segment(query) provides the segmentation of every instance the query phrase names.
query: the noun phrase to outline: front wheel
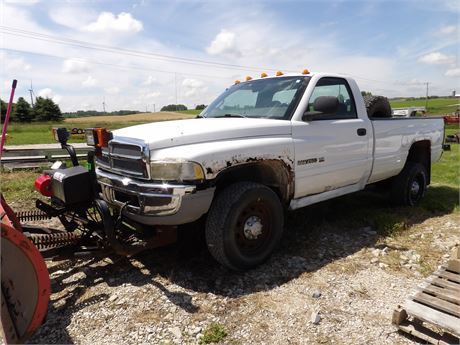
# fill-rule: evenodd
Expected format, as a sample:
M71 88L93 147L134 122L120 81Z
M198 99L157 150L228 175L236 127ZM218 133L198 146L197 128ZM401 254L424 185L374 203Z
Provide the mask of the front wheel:
M415 206L424 196L427 186L427 173L425 167L421 164L412 162L408 162L402 171L397 175L393 181L391 191L391 196L392 202L398 205L411 206Z
M240 182L231 185L218 194L212 205L206 221L206 243L211 254L218 262L231 269L238 270L250 269L266 261L282 237L283 229L283 209L279 197L269 188L261 184L250 182Z

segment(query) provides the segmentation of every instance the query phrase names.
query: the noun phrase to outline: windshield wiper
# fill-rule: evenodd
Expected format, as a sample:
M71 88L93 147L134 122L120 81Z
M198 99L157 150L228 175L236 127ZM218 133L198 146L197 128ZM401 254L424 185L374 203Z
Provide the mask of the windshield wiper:
M247 118L247 117L241 114L232 114L228 113L222 116L217 116L216 118L230 117L239 118Z

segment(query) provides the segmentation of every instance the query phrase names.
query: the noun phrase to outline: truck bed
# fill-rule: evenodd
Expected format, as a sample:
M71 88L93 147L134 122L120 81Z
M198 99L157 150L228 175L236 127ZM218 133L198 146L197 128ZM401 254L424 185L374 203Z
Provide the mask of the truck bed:
M385 118L371 119L374 133L374 150L373 154L374 160L373 168L369 179L369 183L377 182L398 174L404 166L411 145L416 141L425 140L430 141L431 149L431 163L436 162L441 157L444 134L444 122L442 117L426 117L424 118L410 117L408 118Z

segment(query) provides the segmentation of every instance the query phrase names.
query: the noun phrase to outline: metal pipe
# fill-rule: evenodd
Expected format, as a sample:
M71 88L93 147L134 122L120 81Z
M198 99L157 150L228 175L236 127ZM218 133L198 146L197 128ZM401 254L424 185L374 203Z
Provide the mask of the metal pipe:
M6 114L3 128L0 146L0 159L2 154L6 138L6 135L12 107L14 96L15 90L17 85L17 81L15 78L12 83L12 88L11 90L9 102Z

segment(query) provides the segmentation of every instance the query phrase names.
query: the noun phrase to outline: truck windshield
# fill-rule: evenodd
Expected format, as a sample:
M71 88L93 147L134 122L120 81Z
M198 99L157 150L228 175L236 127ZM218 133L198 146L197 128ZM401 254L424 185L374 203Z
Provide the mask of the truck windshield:
M227 117L269 118L276 119L290 119L294 110L311 77L303 76L287 76L285 77L280 77L254 80L234 85L229 88L207 107L200 115L200 117L212 118Z

